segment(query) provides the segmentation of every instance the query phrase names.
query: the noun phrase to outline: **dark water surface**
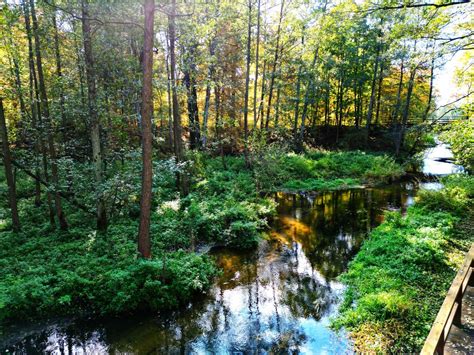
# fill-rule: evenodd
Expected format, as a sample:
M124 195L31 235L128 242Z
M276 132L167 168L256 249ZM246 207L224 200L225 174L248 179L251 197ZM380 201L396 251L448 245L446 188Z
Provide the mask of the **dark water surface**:
M413 201L418 186L411 183L401 183L378 188L355 189L307 195L276 194L275 198L279 204L277 216L272 222L267 238L256 251L240 253L223 250L210 252L223 272L207 295L185 309L170 315L152 315L120 319L77 321L58 321L48 324L29 325L7 330L0 338L0 352L33 353L82 354L119 353L154 354L180 353L201 354L258 354L273 353L341 354L353 352L344 332L335 333L329 327L330 318L336 314L344 286L336 279L346 268L370 230L382 222L384 211L399 209L403 212ZM446 161L436 165L440 151L435 149L436 156L426 155L425 174L443 174L454 167L448 167ZM440 184L432 183L424 187L438 188Z

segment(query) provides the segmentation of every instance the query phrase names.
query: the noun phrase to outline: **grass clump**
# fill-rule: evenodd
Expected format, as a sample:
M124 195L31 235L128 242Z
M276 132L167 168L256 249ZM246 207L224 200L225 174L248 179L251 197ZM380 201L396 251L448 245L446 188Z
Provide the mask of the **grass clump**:
M336 328L345 327L350 330L357 350L362 352L371 351L416 352L420 350L466 250L468 249L474 236L459 224L467 220L471 226L473 222L473 188L474 178L469 176L455 176L444 179L445 187L439 191L422 191L418 196L416 204L409 208L405 217L397 212L388 213L383 224L374 230L341 279L347 286L340 313L333 323Z

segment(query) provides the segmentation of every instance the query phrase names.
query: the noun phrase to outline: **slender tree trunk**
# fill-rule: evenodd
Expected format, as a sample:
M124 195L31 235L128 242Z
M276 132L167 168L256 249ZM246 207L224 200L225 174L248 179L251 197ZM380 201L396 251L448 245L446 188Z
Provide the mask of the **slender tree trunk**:
M179 105L176 80L176 57L175 53L176 31L176 27L175 23L176 17L176 0L171 0L171 9L168 18L169 47L170 55L170 70L172 93L173 123L174 145L174 151L176 159L178 163L184 161L182 141L182 133L181 118L179 110ZM189 193L187 180L185 175L177 173L177 182L181 191L185 196Z
M266 64L266 60L264 60L261 89L261 95L258 112L257 113L257 119L254 123L254 129L255 129L259 120L260 120L260 127L261 131L263 129L264 121L263 117L264 107L264 103L266 84L266 69L267 65Z
M78 71L79 80L80 88L80 94L82 107L84 111L87 106L86 100L84 80L84 74L85 70L83 61L82 59L81 46L78 39L78 36L74 36L74 45L76 53L76 60ZM73 20L72 25L74 33L76 33L76 29L75 22ZM122 106L122 111L123 109L123 104Z
M205 100L203 118L202 133L201 137L202 143L202 148L206 148L208 136L208 124L210 103L211 93L211 83L214 77L214 71L215 71L213 59L215 51L216 41L214 37L211 42L209 48L209 53L212 62L209 64L207 80L205 96Z
M400 73L400 77L398 85L397 96L395 105L391 115L391 124L394 125L398 126L398 120L399 112L401 105L401 95L403 87L404 67L404 62L403 58L401 62Z
M184 72L184 82L186 87L187 93L187 101L189 122L190 136L190 148L195 149L199 147L201 138L200 137L200 131L199 116L197 100L196 77L196 66L194 62L195 52L195 45L192 45L190 49L188 50L189 54L187 55L186 64Z
M39 164L38 161L40 154L38 119L37 102L35 103L34 88L37 88L37 82L34 63L34 58L29 13L29 9L24 0L22 2L22 7L28 43L28 54L29 76L29 101L31 113L31 121L34 133L33 134L34 147L33 147L35 156L34 160L35 172L37 176L40 176ZM41 187L39 182L35 179L35 198L34 203L36 207L41 206Z
M41 113L44 119L47 138L48 149L51 165L51 172L52 180L56 190L57 190L59 184L56 152L53 137L53 129L50 116L48 102L47 94L43 72L41 52L41 47L39 37L39 29L34 4L34 0L30 0L30 4L33 27L33 34L35 42L36 61L41 102ZM59 221L60 227L62 230L66 230L68 226L62 207L61 198L57 191L54 195L55 207L55 211Z
M283 16L284 5L285 1L282 0L280 10L279 21L277 30L277 34L275 52L272 71L271 73L270 80L267 111L266 116L265 129L268 130L270 115L272 100L274 83L275 79L276 69L278 64L279 54L280 48L279 50L280 41L281 27Z
M329 126L329 122L330 112L329 113L330 107L330 101L329 103L330 97L330 85L328 81L328 85L326 89L325 98L324 112L325 114L325 126L327 127Z
M316 128L319 111L320 100L319 96L321 91L319 87L316 89L315 96L315 100L313 114L311 120L311 129L313 130Z
M381 101L381 96L383 80L384 79L383 72L383 63L381 63L380 66L380 71L378 83L376 104L376 108L375 125L378 126L379 124L380 113Z
M16 188L12 170L12 166L11 159L5 115L4 116L3 100L0 96L0 133L2 141L3 153L3 160L8 188L9 203L11 211L12 223L13 230L16 232L20 230L20 222L18 212L16 194Z
M370 135L370 133L372 122L373 110L375 98L376 82L379 65L380 57L380 52L379 45L377 45L376 57L374 65L374 69L371 88L371 92L368 110L367 112L366 129L366 144L368 143L368 139Z
M314 88L314 78L310 75L307 82L307 89L305 95L303 109L302 113L301 124L298 141L297 148L300 151L302 151L304 141L305 129L305 124L310 97L312 95ZM319 44L318 44L314 54L311 69L315 70L319 57Z
M167 34L166 39L167 52L166 59L167 82L167 90L168 112L168 141L170 149L173 149L173 117L172 110L171 85L171 81L169 65L169 44L168 36Z
M275 122L275 128L278 128L279 123L280 105L281 88L281 84L277 84L277 92L276 103Z
M32 101L33 108L32 112L37 119L35 126L39 150L41 153L41 160L44 178L49 187L50 183L47 152L45 148L43 127L43 121L41 113L41 102L39 94L39 87L35 68L33 51L34 51L32 36L33 37L30 21L30 5L26 2L29 0L23 0L23 8L25 16L25 26L27 34L29 50L30 70L30 75L32 75L34 88L34 98ZM51 191L47 190L46 194L50 224L55 227L55 211L52 200L53 200ZM37 164L37 169L39 172L39 167Z
M150 227L150 216L152 197L152 131L153 101L152 92L153 64L153 52L154 22L155 0L146 0L144 5L145 19L144 47L143 52L143 76L142 99L142 158L143 162L142 175L142 181L140 207L140 218L138 238L138 250L142 257L147 258L151 258Z
M303 67L303 63L300 63L299 69L298 70L296 86L296 98L294 114L293 136L293 140L295 145L296 150L299 151L298 138L298 125L299 115L300 97L301 79Z
M246 76L245 85L244 120L244 154L246 166L249 167L248 146L248 121L249 99L249 91L250 75L251 53L251 44L252 6L252 0L248 0L248 28L247 39L246 62Z
M98 188L102 184L103 176L103 167L101 147L100 136L100 124L97 109L96 75L94 66L94 62L92 48L91 31L89 15L89 7L88 0L81 0L82 10L82 25L85 65L88 91L88 102L91 140L92 146L92 154L94 165L96 184ZM105 202L103 196L97 196L97 229L104 232L107 228L107 215Z
M431 104L433 95L433 88L434 74L434 70L435 58L433 53L430 70L430 84L428 98L427 105L422 118L422 122L426 122L429 113L431 108Z
M256 125L257 115L257 90L258 86L259 64L259 59L260 37L260 18L261 4L261 0L257 0L257 24L256 41L255 64L255 80L254 84L253 107L253 111L254 129ZM276 119L276 123L278 121L277 117Z
M222 138L222 133L221 110L222 107L221 102L221 89L220 85L216 84L214 88L215 92L215 108L216 116L215 129L221 158L223 166L226 171L227 167L225 159Z
M17 50L12 38L13 37L9 37L10 45L12 47L12 51L11 56L13 64L13 74L15 78L15 87L20 105L20 112L22 120L21 124L23 123L27 115L27 112L25 103L23 93L20 71L20 67Z
M65 112L65 100L63 88L63 81L61 57L60 52L59 41L59 37L56 18L56 11L53 11L52 18L54 33L55 61L56 59L56 73L58 78L59 86L59 104L61 120L63 141L66 147L67 145L67 141L66 136L67 126Z
M404 143L406 126L408 122L409 111L411 99L412 94L414 85L414 80L416 73L417 68L416 66L411 70L410 74L405 103L402 119L402 121L399 133L398 140L396 147L396 155L398 156L402 147L403 147Z

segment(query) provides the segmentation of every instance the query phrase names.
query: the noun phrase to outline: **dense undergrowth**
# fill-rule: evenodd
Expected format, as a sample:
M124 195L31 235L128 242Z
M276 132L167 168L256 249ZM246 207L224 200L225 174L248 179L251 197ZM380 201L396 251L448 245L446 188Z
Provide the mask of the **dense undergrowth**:
M175 164L173 160L155 160L153 187L153 207L151 231L153 259L141 260L137 257L136 240L138 225L140 182L140 166L134 153L108 166L108 178L99 191L107 201L110 224L107 233L99 234L95 229L93 217L65 200L65 210L70 227L66 233L50 226L46 206L33 207L34 182L20 171L16 172L22 230L18 234L11 231L6 200L6 188L4 178L0 177L2 201L0 212L0 323L10 320L73 314L117 314L139 310L160 310L172 308L190 300L194 294L205 292L218 271L209 257L196 253L200 245L215 245L242 248L255 247L275 208L273 200L265 197L265 192L283 189L327 189L366 183L387 181L402 175L403 169L388 156L367 154L362 152L335 152L315 151L300 155L270 149L252 156L252 169L246 169L243 157L212 157L199 153L191 154L185 166ZM75 198L92 208L95 199L92 173L86 165L64 161L61 166L61 189L75 191ZM181 197L174 184L177 171L190 174L191 192L187 197Z
M339 316L334 322L335 327L344 326L350 330L358 352L384 352L407 353L419 352L456 272L463 260L464 252L468 250L474 238L474 176L450 176L443 180L445 187L439 191L423 190L419 192L415 205L409 208L405 217L398 212L387 213L385 222L374 230L349 266L348 272L342 276L342 281L348 286Z

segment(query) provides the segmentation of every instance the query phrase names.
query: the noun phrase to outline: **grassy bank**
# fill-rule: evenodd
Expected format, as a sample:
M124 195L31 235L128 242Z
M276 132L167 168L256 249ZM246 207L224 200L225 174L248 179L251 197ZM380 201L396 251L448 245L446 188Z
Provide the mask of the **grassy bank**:
M22 231L18 233L11 232L4 177L0 178L2 201L0 213L0 322L57 315L106 314L119 314L140 310L159 310L175 308L208 289L217 270L209 258L195 253L196 248L205 244L242 248L252 248L259 242L261 232L267 227L267 217L274 213L274 202L261 193L285 189L319 189L338 188L354 184L384 182L398 177L404 170L389 157L358 152L336 152L314 151L302 156L276 150L268 150L252 156L252 169L246 169L244 159L240 157L217 158L197 153L189 156L186 166L178 165L171 160L157 160L154 165L152 231L153 258L148 260L137 259L136 240L138 224L140 184L140 167L134 154L129 155L123 161L108 165L109 176L100 190L107 202L110 224L107 234L97 234L92 216L65 201L65 209L70 227L65 233L49 225L46 205L34 208L34 183L26 175L18 171L17 180ZM76 199L83 201L93 210L94 182L92 172L83 166L66 162L61 168L63 177L71 174L82 178L59 182L61 186L67 186L76 193ZM176 171L190 175L191 191L187 197L181 197L175 186Z
M420 191L415 205L409 208L405 217L397 212L387 214L385 222L372 232L369 238L350 265L347 273L342 276L342 280L347 286L340 314L334 322L336 328L344 326L350 331L357 350L363 352L418 352L421 348L458 268L462 262L464 254L469 248L474 238L473 228L474 224L474 178L467 176L452 176L443 180L445 187L439 191Z

